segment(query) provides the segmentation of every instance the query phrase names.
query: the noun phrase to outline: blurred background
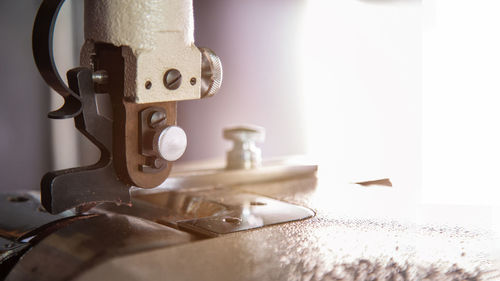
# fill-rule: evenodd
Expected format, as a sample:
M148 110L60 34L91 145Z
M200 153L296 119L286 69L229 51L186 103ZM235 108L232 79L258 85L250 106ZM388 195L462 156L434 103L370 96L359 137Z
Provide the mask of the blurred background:
M194 0L196 45L212 48L222 58L224 79L221 91L213 98L179 103L178 123L187 131L189 146L181 161L224 158L229 146L222 138L222 129L227 126L245 123L264 126L268 137L262 145L264 158L304 154L320 165L320 174L325 173L337 183L389 177L405 197L404 202L425 202L431 204L464 204L497 206L496 175L500 167L499 135L496 124L500 117L497 107L499 85L496 81L500 56L497 52L500 42L493 38L500 23L491 1L475 1L473 10L469 1L461 0L420 1L414 0ZM96 149L75 131L72 120L53 121L46 118L46 113L62 102L46 87L36 69L31 54L31 28L40 1L0 1L0 33L3 39L0 46L2 98L0 105L0 122L1 190L37 189L42 175L48 170L66 168L94 162L98 157ZM83 42L83 1L68 0L59 16L55 38L56 58L61 74L77 65L79 49Z

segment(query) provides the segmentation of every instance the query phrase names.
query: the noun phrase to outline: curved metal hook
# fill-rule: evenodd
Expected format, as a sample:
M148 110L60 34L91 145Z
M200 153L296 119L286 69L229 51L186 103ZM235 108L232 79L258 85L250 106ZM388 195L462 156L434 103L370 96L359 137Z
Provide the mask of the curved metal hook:
M82 109L82 103L79 96L70 89L61 78L56 67L53 54L53 35L58 13L65 0L44 0L40 6L35 19L32 37L32 44L34 59L39 71L46 83L64 98L64 103L62 107L55 111L49 112L48 117L54 119L59 119L72 118L81 113Z

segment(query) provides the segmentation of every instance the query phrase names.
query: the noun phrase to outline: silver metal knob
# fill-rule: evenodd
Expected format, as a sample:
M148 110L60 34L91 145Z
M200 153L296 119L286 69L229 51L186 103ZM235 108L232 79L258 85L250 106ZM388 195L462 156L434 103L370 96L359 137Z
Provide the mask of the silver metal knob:
M161 156L163 158L168 161L175 161L179 159L184 153L186 149L187 145L187 137L183 129L177 126L169 126L161 131L161 133L154 140L153 147Z
M251 168L261 167L262 157L261 149L255 145L258 142L263 142L265 138L265 131L262 127L250 125L243 126L238 126L224 129L223 137L226 139L233 141L233 149L227 152L227 158L226 169L253 169Z
M209 97L213 96L220 88L222 83L223 73L222 68L222 64L220 59L211 49L207 48L199 48L202 55L201 82L201 98Z

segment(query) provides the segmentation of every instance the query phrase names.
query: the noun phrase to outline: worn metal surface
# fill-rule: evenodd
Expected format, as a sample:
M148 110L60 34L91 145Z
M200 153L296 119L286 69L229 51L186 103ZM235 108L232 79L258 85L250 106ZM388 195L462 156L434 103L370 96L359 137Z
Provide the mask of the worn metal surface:
M133 201L133 207L121 206L110 204L101 205L93 211L99 212L101 211L126 214L150 220L199 235L213 237L234 232L247 230L282 223L310 218L315 215L313 211L304 207L241 191L228 189L195 190L175 191L150 194L135 195Z
M260 194L314 208L318 215L311 219L229 234L184 245L116 258L99 265L80 277L80 281L101 278L108 280L321 280L498 280L499 273L496 269L496 256L492 253L494 238L487 230L445 225L417 224L403 218L407 215L418 210L404 201L404 193L398 193L397 187L368 190L364 186L331 184L323 181L316 187L316 178L312 178L263 184L252 184L233 187L239 191Z
M489 222L481 215L469 215L471 219L459 218L463 225L448 223L433 223L428 219L415 220L415 215L423 210L400 186L369 188L353 184L339 184L320 177L319 183L314 175L280 181L202 188L192 186L186 190L152 190L134 194L134 207L102 207L95 210L105 215L74 223L45 238L21 259L8 278L47 280L348 280L500 280L498 253L494 251L498 241L488 228L465 224L482 220ZM180 221L219 216L229 223L243 223L235 216L227 216L228 206L237 202L232 196L249 193L256 197L243 206L261 207L265 196L314 209L317 214L314 218L222 235L214 238L202 239L174 229L181 226ZM448 213L431 208L430 217L449 218ZM55 262L44 268L37 267L44 258ZM162 235L162 231L173 232L174 236ZM120 218L115 229L114 217Z
M71 280L96 265L112 257L187 243L197 240L195 236L166 227L156 223L137 218L121 215L106 214L75 222L68 226L55 232L41 241L23 256L7 277L6 280ZM95 280L104 280L107 278L99 278Z
M218 203L226 207L226 209L218 212L213 216L177 221L177 224L180 229L213 237L230 233L258 228L281 223L286 223L294 221L306 219L314 216L314 212L304 207L272 199L267 197L244 193L232 193L228 192L224 195L219 192L219 195L211 198L214 203Z
M38 195L28 192L20 192L16 193L4 193L0 194L0 236L12 240L19 241L34 234L34 231L42 227L74 215L74 212L66 212L56 215L52 215L46 212L42 206Z
M84 275L78 280L94 280L99 277L108 280L160 280L159 276L167 276L166 280L494 280L486 279L488 275L494 277L489 268L463 267L465 260L475 260L466 256L477 254L467 250L463 258L460 253L454 253L442 260L443 255L427 257L434 260L431 264L420 260L416 244L429 242L446 241L438 251L449 251L451 247L460 247L460 241L464 241L464 248L475 250L476 239L482 239L459 231L448 230L441 234L436 231L428 231L419 236L412 236L409 229L397 224L379 224L367 221L332 220L317 218L310 220L233 234L177 247L149 252L110 260ZM450 279L442 278L448 275L452 277L462 276L462 278ZM448 242L447 237L458 237Z

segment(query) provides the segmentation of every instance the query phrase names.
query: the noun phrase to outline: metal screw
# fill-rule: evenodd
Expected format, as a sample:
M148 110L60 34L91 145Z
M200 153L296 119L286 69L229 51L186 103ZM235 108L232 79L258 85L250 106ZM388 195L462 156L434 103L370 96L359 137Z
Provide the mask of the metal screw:
M190 79L190 84L194 86L196 84L197 80L194 76L193 78Z
M165 161L159 158L156 158L153 163L154 167L154 168L159 169L163 166L163 161Z
M175 90L179 88L181 84L182 80L182 76L178 69L171 69L167 71L164 76L164 84L167 89L171 90Z
M108 81L108 73L104 70L99 70L95 72L92 75L93 82L99 84L106 84Z
M150 90L152 86L152 82L150 81L146 81L145 86L145 88L149 90L149 88Z
M241 218L233 217L227 217L223 219L223 221L228 223L235 224L239 224L243 221L242 220Z
M151 113L149 117L148 123L151 128L156 128L162 125L166 119L166 115L164 112L156 111L152 113Z

